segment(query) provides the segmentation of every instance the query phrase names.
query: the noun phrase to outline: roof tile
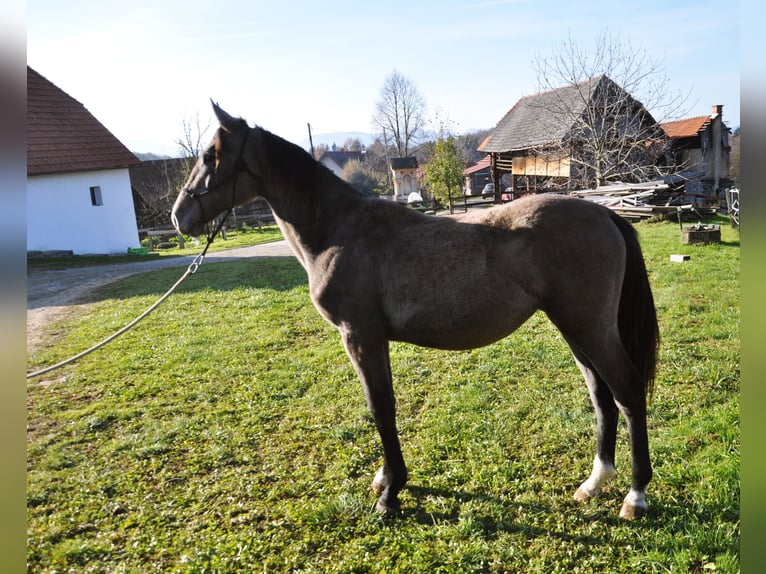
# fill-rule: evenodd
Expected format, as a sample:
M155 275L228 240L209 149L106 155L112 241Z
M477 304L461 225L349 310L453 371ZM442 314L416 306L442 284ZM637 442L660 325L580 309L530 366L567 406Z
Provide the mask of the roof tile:
M689 137L694 136L704 129L710 120L710 116L697 116L680 120L662 123L661 126L669 138Z

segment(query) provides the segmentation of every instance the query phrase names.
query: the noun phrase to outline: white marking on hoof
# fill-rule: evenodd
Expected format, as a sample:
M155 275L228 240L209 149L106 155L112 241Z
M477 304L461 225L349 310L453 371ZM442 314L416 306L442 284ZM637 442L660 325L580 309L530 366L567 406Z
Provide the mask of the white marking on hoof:
M381 467L377 472L372 482L371 489L372 487L373 492L380 495L384 491L386 487L387 481L385 477L383 467Z
M601 460L598 456L594 458L592 473L589 478L583 482L574 494L574 498L579 501L585 502L600 495L602 485L608 480L614 476L616 472L614 466Z
M646 515L648 511L648 505L645 499L644 492L632 489L625 498L621 510L619 514L620 518L631 520L640 518Z

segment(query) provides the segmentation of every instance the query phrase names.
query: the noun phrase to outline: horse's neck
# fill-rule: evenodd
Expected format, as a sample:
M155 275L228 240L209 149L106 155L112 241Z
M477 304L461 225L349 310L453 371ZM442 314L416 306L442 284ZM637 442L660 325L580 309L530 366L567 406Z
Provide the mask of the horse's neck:
M307 270L334 244L332 235L343 226L343 219L361 203L362 198L328 171L318 168L315 189L304 189L284 188L276 191L270 203L278 224L286 240L291 246L298 259Z
M296 254L306 268L333 243L332 234L343 225L343 219L364 200L346 183L323 166L318 164L301 148L260 128L256 128L259 153L252 159L258 162L258 172L264 175L266 188L258 191L268 200L280 228Z

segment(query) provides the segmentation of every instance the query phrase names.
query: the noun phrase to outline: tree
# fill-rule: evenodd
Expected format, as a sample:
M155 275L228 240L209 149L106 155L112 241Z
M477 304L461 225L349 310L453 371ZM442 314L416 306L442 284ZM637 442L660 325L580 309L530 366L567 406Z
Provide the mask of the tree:
M486 129L482 130L477 130L457 136L456 143L461 157L464 157L467 163L472 163L478 161L484 157L486 153L476 150L479 146L486 138L490 134L491 130Z
M145 160L131 175L135 206L139 228L145 228L171 224L170 213L179 190L186 180L186 166L182 159L165 158L161 159Z
M433 142L432 153L430 160L425 167L425 180L434 198L448 203L451 214L453 211L453 199L462 198L465 202L465 197L463 193L464 173L464 162L460 155L456 143L456 138L442 130L438 139Z
M348 137L344 142L342 148L345 151L359 152L363 151L364 147L360 140L358 138L354 138Z
M416 143L420 136L424 125L425 101L413 83L395 70L386 79L382 88L373 118L373 123L382 131L384 144L388 145L388 139L392 138L398 157L407 157L410 153L412 145Z
M319 160L326 152L330 151L329 146L325 143L320 143L315 146L314 153L314 159Z
M344 166L342 175L343 179L358 191L365 195L380 195L387 193L387 180L385 174L382 174L368 166L366 161L364 162L354 159L349 159Z
M658 123L679 117L686 98L668 92L668 81L659 62L650 59L645 50L633 48L630 43L603 32L597 37L593 52L583 51L571 37L553 50L550 57L536 57L532 62L537 74L539 92L549 94L540 100L545 107L544 113L555 122L563 122L569 134L559 142L552 142L554 149L548 151L553 156L570 157L572 185L586 187L593 184L600 185L608 181L641 181L662 175L669 143Z
M182 120L182 135L174 141L178 146L182 157L187 159L187 169L184 177L188 177L196 161L204 147L208 142L205 136L211 124L209 120L203 128L198 111L193 118L185 117Z

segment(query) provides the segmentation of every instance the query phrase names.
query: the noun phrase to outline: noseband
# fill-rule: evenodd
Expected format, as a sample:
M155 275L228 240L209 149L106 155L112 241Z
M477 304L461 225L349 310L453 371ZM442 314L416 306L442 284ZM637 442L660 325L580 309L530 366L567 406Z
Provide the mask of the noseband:
M195 193L184 187L183 192L190 197L196 200L201 212L203 220L210 221L214 218L208 219L204 209L202 201L200 197L222 186L233 179L231 205L228 209L224 217L211 237L215 236L222 227L224 222L232 212L235 206L237 181L236 176L243 171L247 173L254 179L261 179L249 166L244 158L244 152L251 130L248 128L242 141L240 148L238 157L234 164L232 171L220 181L211 186L205 185L205 189L201 192Z

